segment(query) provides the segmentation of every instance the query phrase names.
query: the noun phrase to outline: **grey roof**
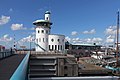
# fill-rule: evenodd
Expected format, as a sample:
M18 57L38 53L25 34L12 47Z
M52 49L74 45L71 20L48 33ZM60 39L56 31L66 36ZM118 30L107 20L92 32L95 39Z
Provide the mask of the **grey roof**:
M45 14L51 14L50 11L46 11Z
M39 23L50 23L52 26L52 23L51 22L47 20L44 20L40 19L42 20L37 20L32 23L35 25Z

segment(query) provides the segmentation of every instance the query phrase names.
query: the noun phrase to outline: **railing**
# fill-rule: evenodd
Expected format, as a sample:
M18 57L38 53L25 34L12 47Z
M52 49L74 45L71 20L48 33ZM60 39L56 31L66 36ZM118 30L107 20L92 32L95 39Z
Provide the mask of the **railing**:
M3 51L1 52L0 53L0 59L2 59L11 55L15 52L13 51Z
M119 80L120 78L120 77L116 76L90 76L92 77L88 76L84 76L86 77L45 77L37 78L36 79L34 78L30 80Z
M27 53L27 54L22 61L14 73L10 79L11 80L26 80L27 76L28 63L30 54L31 53Z

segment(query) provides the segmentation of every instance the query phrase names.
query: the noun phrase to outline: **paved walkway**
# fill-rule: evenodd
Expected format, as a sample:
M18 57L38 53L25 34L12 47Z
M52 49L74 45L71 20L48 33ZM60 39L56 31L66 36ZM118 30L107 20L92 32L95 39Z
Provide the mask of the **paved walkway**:
M25 54L16 54L14 55L13 55L9 57L5 58L1 60L0 61L0 80L9 80L10 78L17 68L22 60L25 56Z

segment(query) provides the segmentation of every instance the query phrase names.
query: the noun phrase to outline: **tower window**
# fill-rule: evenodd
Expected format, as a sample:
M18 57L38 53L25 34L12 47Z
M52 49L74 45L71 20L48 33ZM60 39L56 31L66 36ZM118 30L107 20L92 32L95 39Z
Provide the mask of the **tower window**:
M44 39L43 37L43 41L44 43Z
M51 39L52 43L54 40L55 39Z
M38 39L36 39L37 44L38 43Z
M41 38L39 38L39 42L41 42Z
M44 30L40 31L43 33L44 33Z
M46 38L46 42L48 42L48 38Z
M48 30L46 30L46 34L48 34Z
M62 49L62 44L61 46L61 51Z
M64 42L64 38L62 41Z
M48 20L48 17L45 19Z
M39 33L40 33L39 29L38 32Z

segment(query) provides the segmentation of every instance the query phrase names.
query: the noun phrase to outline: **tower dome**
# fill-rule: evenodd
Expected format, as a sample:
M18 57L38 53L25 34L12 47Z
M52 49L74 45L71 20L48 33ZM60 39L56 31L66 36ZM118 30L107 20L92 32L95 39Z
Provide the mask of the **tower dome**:
M51 14L50 11L46 11L45 14Z

